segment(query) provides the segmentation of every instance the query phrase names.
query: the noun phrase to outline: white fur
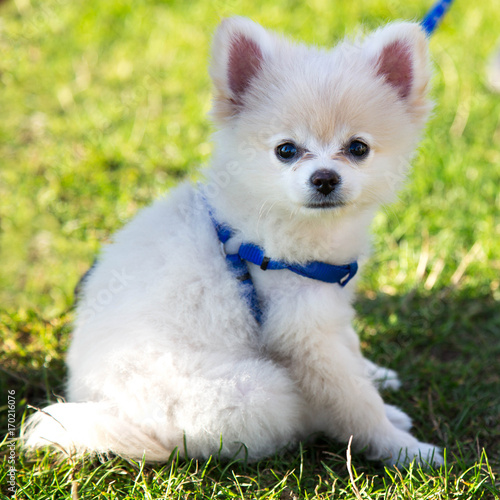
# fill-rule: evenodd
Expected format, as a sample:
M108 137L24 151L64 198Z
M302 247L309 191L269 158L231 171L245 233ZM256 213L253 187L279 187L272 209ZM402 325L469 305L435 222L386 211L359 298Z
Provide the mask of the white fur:
M264 271L251 264L250 270L264 313L263 325L257 325L229 268L198 189L185 183L141 213L114 237L85 283L68 356L68 403L56 403L33 416L25 435L28 448L55 444L70 452L112 452L128 457L165 461L175 449L194 457L263 457L319 430L346 442L352 434L355 448L366 450L368 457L402 464L414 459L442 463L438 448L420 442L408 433L412 420L397 408L385 405L374 384L396 389L400 384L394 371L382 369L362 357L357 336L352 328L354 279L345 288L304 278L287 271ZM368 247L368 228L378 205L391 199L401 181L430 107L426 94L429 77L425 37L417 25L407 23L393 24L371 35L365 42L344 42L330 52L292 44L243 18L224 20L214 41L212 72L216 95L213 115L219 129L214 138L216 146L213 164L202 189L219 220L231 225L235 234L225 248L236 247L243 240L261 245L269 257L303 263L314 259L342 265L364 256ZM412 54L413 85L405 100L376 71L377 61L386 46L395 40L404 40ZM241 35L259 47L262 61L240 96L228 82L231 48ZM320 209L306 207L311 194L310 175L320 168L339 172L343 207ZM309 150L310 157L288 166L276 158L275 146L291 139ZM351 136L363 138L371 147L369 158L358 164L340 151Z

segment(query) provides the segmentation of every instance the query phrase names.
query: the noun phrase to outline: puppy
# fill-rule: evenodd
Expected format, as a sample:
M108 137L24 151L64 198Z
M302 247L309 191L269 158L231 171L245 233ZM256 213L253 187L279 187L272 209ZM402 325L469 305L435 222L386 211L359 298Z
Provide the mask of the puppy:
M418 441L408 432L412 421L402 411L383 402L376 385L398 388L397 375L364 359L352 324L356 263L368 250L368 229L379 204L391 201L431 109L427 94L430 76L426 37L417 23L393 23L356 42L346 41L329 51L291 43L249 20L237 17L222 21L214 38L211 74L215 89L213 119L217 127L213 163L202 186L182 185L143 211L117 234L83 284L68 360L67 402L54 404L33 416L24 435L26 446L34 448L51 444L75 454L87 451L165 462L175 450L185 456L259 459L319 431L346 443L352 435L354 450L364 450L368 458L403 465L413 460L442 464L438 448Z

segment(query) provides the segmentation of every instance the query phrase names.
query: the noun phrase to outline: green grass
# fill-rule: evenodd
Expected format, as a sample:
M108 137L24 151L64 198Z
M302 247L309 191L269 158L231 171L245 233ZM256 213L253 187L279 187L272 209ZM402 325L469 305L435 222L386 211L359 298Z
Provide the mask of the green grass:
M211 126L206 116L211 104L207 68L210 36L220 18L236 12L306 42L328 45L361 26L372 28L393 19L421 18L431 1L362 0L358 1L226 0L205 1L87 0L12 0L0 3L0 357L0 431L7 432L7 390L16 390L16 423L19 429L28 404L42 405L64 391L64 354L71 329L73 287L111 234L151 200L186 177L196 179L196 170L209 162ZM458 0L430 43L436 70L433 93L437 106L407 186L397 203L381 211L374 224L373 254L364 271L357 302L359 317L356 323L367 356L398 371L404 383L401 392L384 395L388 402L399 405L414 418L417 437L446 447L447 465L442 470L388 470L355 454L351 481L346 461L346 446L322 439L255 464L178 461L156 466L131 463L118 459L73 461L42 453L30 458L16 451L17 499L74 498L253 498L286 499L363 498L487 499L500 497L500 366L499 270L500 96L489 91L485 81L485 63L497 42L500 8L495 0L484 0L479 4ZM0 455L0 498L10 497L7 487L9 451L4 441Z

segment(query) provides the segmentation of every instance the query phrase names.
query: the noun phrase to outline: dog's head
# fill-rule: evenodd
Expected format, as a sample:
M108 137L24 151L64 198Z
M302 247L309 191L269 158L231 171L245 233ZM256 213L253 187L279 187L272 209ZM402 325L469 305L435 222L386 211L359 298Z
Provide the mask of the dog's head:
M426 37L418 24L410 23L390 24L358 42L344 41L332 50L324 50L293 44L249 20L237 17L224 20L215 35L211 72L215 87L214 119L220 131L216 133L216 168L227 172L224 188L239 198L250 198L273 209L299 215L337 213L368 208L390 200L404 176L408 161L431 108L427 95L430 76Z

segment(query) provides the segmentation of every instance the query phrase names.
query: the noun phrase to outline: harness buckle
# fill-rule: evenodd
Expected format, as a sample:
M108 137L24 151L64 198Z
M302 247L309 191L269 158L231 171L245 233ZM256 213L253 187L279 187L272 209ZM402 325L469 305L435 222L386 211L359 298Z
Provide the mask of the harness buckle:
M353 262L349 264L345 267L348 267L348 271L346 275L339 280L339 284L343 287L354 277L357 272L358 268L358 266L357 262Z
M268 257L264 256L262 262L260 266L261 269L265 271L268 267L269 263L271 259Z

